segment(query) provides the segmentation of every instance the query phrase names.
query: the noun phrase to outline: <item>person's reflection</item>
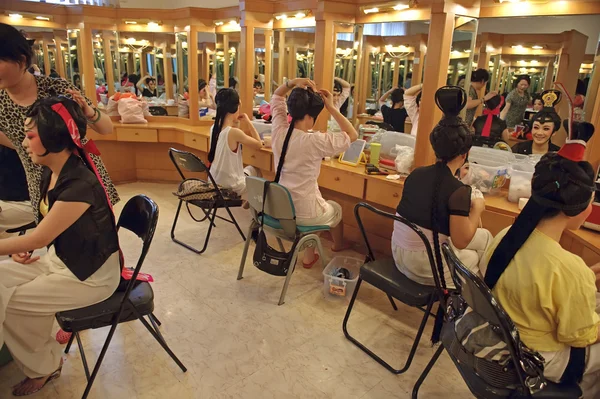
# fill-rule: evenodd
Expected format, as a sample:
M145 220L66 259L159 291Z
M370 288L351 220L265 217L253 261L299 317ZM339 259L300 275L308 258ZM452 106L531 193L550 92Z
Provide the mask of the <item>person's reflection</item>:
M469 98L466 105L466 114L465 121L469 127L472 125L477 107L498 94L493 90L487 94L481 99L479 99L478 92L485 87L490 77L489 73L487 70L480 68L473 72L471 76L471 84L469 90Z
M74 74L73 77L73 82L74 86L75 86L80 90L82 90L81 83L81 79L79 74Z

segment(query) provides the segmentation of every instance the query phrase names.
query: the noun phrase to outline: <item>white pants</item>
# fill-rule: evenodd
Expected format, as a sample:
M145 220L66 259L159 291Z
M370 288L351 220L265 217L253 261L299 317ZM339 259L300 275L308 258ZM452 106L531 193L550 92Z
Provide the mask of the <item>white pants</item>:
M397 268L405 275L412 280L420 284L433 286L435 284L428 255L426 250L407 250L400 247L392 241L392 252ZM473 238L467 247L461 250L455 247L449 239L449 243L454 252L461 261L468 269L482 277L485 272L483 265L480 265L483 255L493 240L493 237L487 229L478 228ZM447 287L451 288L455 288L450 271L442 254L442 259L444 266L444 277ZM435 258L435 250L432 243L432 248Z
M337 203L329 200L330 201L326 201L326 208L324 211L319 208L317 211L317 216L314 218L305 219L307 218L297 218L297 224L301 226L328 226L332 228L336 227L340 223L342 219L342 210L341 206Z
M6 238L10 235L5 234L6 230L17 228L29 224L35 220L33 210L30 201L4 201L0 200L0 238Z
M61 347L52 335L55 313L68 310L89 306L104 300L114 293L120 281L120 272L119 253L115 252L95 274L83 282L74 276L55 253L53 246L39 261L27 265L22 265L10 260L0 262L0 348L5 342L16 363L29 378L37 378L51 374L59 367L61 356Z
M583 379L580 385L585 399L600 399L600 343L586 347L586 364ZM540 352L545 360L544 374L550 381L558 382L566 369L570 355L570 348L566 348L558 352ZM597 303L596 312L600 314L600 294L596 293L596 299Z

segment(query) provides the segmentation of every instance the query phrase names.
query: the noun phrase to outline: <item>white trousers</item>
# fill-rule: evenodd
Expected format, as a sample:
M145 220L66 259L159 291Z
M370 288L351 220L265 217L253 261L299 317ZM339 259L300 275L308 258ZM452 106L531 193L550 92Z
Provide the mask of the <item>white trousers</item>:
M30 201L4 201L0 200L0 238L6 238L11 235L5 234L6 230L20 227L28 224L34 221L34 214Z
M61 347L52 335L54 318L57 312L89 306L104 300L114 293L120 281L120 272L119 253L115 252L96 273L83 282L76 278L59 258L51 246L47 253L38 261L28 265L19 264L11 260L0 262L0 348L5 342L16 363L30 379L49 375L59 367L62 352Z

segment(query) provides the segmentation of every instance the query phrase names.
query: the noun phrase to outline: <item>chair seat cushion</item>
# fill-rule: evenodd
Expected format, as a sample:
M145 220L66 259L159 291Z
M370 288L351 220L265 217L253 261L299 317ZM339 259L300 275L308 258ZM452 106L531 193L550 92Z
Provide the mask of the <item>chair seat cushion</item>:
M326 225L308 226L303 226L297 225L296 227L299 232L305 234L317 232L322 231L326 231L330 230L330 227ZM281 230L283 228L278 220L267 215L265 217L264 223L269 227L276 230ZM260 219L262 217L259 217L259 221Z
M82 308L57 313L56 318L59 325L65 332L74 332L104 327L112 324L113 317L118 311L125 292L121 292L117 291L110 297L104 301L97 304ZM154 308L154 296L153 291L149 283L145 282L139 282L130 293L129 298L131 302L141 315L147 315L153 312ZM130 305L126 303L119 322L124 322L138 319Z
M360 270L360 275L361 279L376 287L395 298L410 306L426 306L429 302L434 292L435 287L428 286L419 284L411 280L398 270L393 259L386 258L369 262L363 265Z

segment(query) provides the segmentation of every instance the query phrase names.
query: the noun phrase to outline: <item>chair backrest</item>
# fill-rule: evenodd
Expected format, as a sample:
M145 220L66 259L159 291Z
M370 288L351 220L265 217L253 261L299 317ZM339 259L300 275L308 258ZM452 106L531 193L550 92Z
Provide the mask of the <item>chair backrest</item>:
M186 179L185 175L183 174L183 170L190 172L208 172L209 170L202 160L194 154L190 152L178 150L174 148L169 148L169 156L182 178L182 179Z
M474 311L499 330L508 348L511 358L523 385L525 386L524 380L526 377L525 372L522 367L519 333L509 316L480 277L474 274L465 266L462 263L454 253L447 243L442 244L442 251L450 269L453 280L463 299Z
M264 193L264 185L267 180L263 178L248 176L246 178L247 200L252 211L253 216L259 224L258 213L262 212L264 202L264 213L270 217L278 220L287 237L294 239L296 233L296 229L295 210L291 195L285 187L277 183L271 182L266 193L266 203L263 197Z
M133 287L136 278L141 268L151 244L157 225L159 214L158 206L154 201L145 195L139 194L130 199L125 205L119 217L117 229L123 228L132 232L140 238L143 244L141 253L129 284L128 284L126 294L123 298L128 298L129 293Z
M360 214L360 209L364 208L371 212L389 219L402 223L412 229L419 237L423 241L429 260L432 269L432 273L438 293L442 293L442 286L431 245L428 239L418 226L400 215L395 215L376 208L366 203L357 203L354 209L354 214L367 249L367 262L375 260L375 257L368 239ZM439 298L445 297L442 295Z
M150 106L149 108L149 112L154 116L168 116L167 110L163 107L157 106Z

